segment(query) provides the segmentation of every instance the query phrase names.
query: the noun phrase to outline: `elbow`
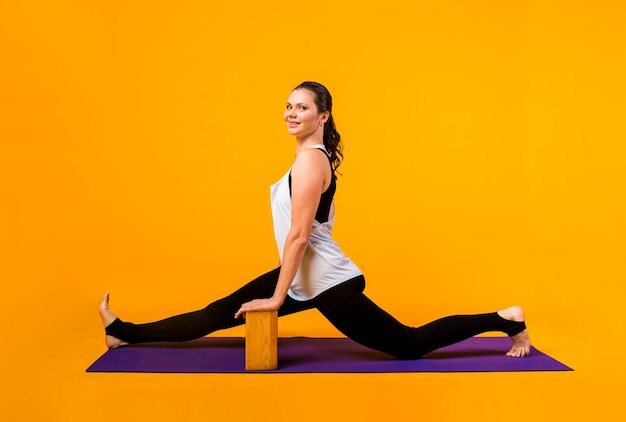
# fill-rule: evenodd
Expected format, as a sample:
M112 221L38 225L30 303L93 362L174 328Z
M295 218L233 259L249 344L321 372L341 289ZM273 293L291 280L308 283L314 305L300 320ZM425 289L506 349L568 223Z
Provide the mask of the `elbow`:
M292 246L298 249L302 249L306 248L307 245L309 240L309 233L307 232L301 231L300 231L292 233L289 237L291 239L289 239Z

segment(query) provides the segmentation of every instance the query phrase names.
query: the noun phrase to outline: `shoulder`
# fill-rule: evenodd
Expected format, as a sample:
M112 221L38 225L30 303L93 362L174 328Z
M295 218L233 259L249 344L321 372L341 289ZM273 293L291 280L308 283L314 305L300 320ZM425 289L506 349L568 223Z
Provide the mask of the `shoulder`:
M331 179L331 170L328 158L324 151L315 148L311 148L298 152L291 171L293 181L299 185L304 185L321 186L323 190L326 188Z
M294 168L307 168L311 169L316 168L323 169L328 166L328 158L325 152L317 148L308 148L298 153L294 162Z

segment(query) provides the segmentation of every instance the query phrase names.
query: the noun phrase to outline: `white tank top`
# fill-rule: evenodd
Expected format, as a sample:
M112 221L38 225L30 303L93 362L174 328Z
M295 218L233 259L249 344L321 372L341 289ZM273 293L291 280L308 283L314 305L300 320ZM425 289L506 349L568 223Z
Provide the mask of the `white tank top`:
M301 265L288 291L288 295L295 300L302 301L310 300L326 290L345 281L349 280L362 274L360 270L340 249L338 245L332 238L332 229L334 224L335 212L334 201L333 201L327 222L321 223L314 219L312 229ZM281 262L284 254L284 247L291 223L291 199L289 181L291 169L277 182L271 186L271 204L274 227L274 232ZM322 144L311 146L327 152Z

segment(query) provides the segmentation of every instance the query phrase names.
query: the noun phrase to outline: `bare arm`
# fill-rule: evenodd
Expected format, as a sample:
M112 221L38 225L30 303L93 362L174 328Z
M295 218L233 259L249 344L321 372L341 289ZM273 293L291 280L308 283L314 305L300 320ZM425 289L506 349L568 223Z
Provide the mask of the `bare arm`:
M321 195L330 182L331 173L327 158L322 154L312 149L307 149L300 152L297 156L291 171L292 182L291 187L291 199L292 203L291 220L291 226L285 242L281 269L277 285L272 297L268 299L259 299L243 304L236 314L235 318L248 311L271 310L277 310L284 301L288 290L301 264L306 248Z

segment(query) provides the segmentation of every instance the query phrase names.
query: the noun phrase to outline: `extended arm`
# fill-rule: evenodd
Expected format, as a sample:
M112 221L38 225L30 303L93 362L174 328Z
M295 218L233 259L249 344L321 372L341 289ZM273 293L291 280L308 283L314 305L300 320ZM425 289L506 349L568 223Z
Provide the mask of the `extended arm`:
M272 297L267 299L259 299L243 304L236 314L235 318L248 311L277 310L284 301L288 290L301 264L306 248L321 195L330 182L331 173L327 157L312 149L307 149L300 152L297 156L291 171L291 197L292 205L290 230L285 242L280 273L277 285Z

